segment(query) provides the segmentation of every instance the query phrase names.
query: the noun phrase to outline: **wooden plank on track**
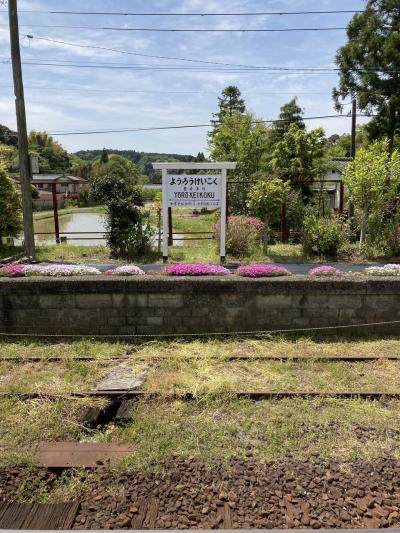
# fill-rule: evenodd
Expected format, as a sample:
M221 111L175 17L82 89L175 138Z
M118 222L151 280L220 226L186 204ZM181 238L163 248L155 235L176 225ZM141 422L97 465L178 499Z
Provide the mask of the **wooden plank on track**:
M226 529L232 530L233 529L232 512L230 507L228 503L226 502L224 503L223 520L223 528Z
M132 528L133 530L137 530L141 529L147 513L147 498L141 496L138 500L138 512L134 517L132 520Z
M80 502L70 502L55 504L44 504L10 503L0 504L0 529L47 530L71 529L79 508Z
M146 529L153 530L155 529L158 514L159 506L159 499L154 497L150 500L150 502L146 518Z
M43 467L63 468L66 467L79 467L92 468L101 464L115 461L134 451L131 446L111 443L99 443L59 442L51 442L49 443L41 443L38 448L36 456L38 466Z
M2 514L0 522L0 529L22 529L23 525L33 506L32 504L8 503L6 508Z

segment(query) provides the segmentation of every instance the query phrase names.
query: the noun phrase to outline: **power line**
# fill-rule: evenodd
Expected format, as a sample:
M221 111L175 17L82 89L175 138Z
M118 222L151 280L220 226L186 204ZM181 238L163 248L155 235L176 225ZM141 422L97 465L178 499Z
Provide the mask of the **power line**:
M100 12L78 11L54 11L32 10L19 10L19 13L42 14L82 15L113 16L164 16L169 17L173 16L186 17L198 16L202 17L225 16L257 16L276 15L280 16L289 15L302 15L325 14L351 14L364 12L361 10L335 10L313 11L283 11L279 12L275 11L253 12L231 12L223 13L219 12L215 13L207 12L186 13L178 12L172 13L160 12L156 13L144 12Z
M28 27L60 29L82 29L95 30L116 31L129 32L127 31L138 32L170 32L174 33L179 32L201 32L230 33L235 32L246 33L281 32L290 32L313 31L331 31L346 30L346 27L337 27L291 28L271 28L265 29L241 28L231 29L223 28L219 29L215 28L165 28L115 27L82 26L60 25L21 24L20 27ZM8 26L5 24L0 24L0 26Z
M230 66L246 66L244 65L227 63L196 59L165 56L141 53L137 52L128 51L100 46L92 45L88 45L80 43L75 43L53 39L46 37L41 37L30 34L24 35L29 39L33 39L65 45L74 47L91 49L95 49L114 52L115 53L145 57L159 59L173 60L199 63L219 65Z
M247 72L251 73L268 72L292 72L304 74L332 74L340 71L342 69L335 67L279 67L275 66L241 67L198 66L164 65L157 65L141 63L136 63L130 64L126 63L100 62L89 62L85 63L72 60L31 58L22 62L26 65L83 68L110 69L116 69L144 71L148 70L153 71L180 72L184 71L189 72L206 72L229 73L243 73ZM400 70L368 69L358 69L358 72L365 73L399 73ZM8 63L10 59L4 59L2 63Z
M135 132L154 131L169 130L192 129L205 127L209 128L213 126L210 122L205 124L183 125L136 128L102 129L104 130L87 130L48 132L51 135L61 136L80 135L104 134L111 133L122 133ZM348 115L330 115L307 117L302 117L302 120L313 120L337 118L348 118ZM270 124L286 122L290 122L290 119L284 119L262 120L253 120L251 124L263 123ZM367 117L369 118L377 115L372 114L358 114L357 117ZM9 134L17 138L17 134Z
M173 91L153 90L105 89L96 89L84 86L74 87L56 87L40 86L24 85L25 89L56 91L77 91L81 92L83 91L105 93L127 93L150 94L210 94L215 95L218 90L212 91ZM249 95L294 95L292 94L301 95L328 95L328 92L316 91L292 91L288 92L282 91L269 92L263 91L247 91L245 90L241 93ZM12 85L4 85L4 87L12 88Z
M211 127L213 125L209 123L205 124L185 125L172 126L137 128L108 129L100 130L85 130L70 132L49 132L50 135L64 136L71 135L83 135L96 134L113 133L136 132L148 131L167 130L190 129L207 127ZM312 120L336 118L349 118L345 115L326 115L324 116L303 117L302 120ZM271 124L285 122L290 122L290 119L275 119L273 120L258 120L252 121L253 124L262 123ZM357 116L366 116L370 117L375 115L360 114Z

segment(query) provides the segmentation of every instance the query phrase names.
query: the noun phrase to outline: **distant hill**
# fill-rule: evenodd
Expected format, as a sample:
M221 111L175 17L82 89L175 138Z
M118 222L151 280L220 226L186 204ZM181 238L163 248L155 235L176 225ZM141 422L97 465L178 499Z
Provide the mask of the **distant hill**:
M141 173L148 176L153 181L158 181L160 177L159 172L155 171L152 166L152 162L160 161L175 162L173 161L187 162L204 161L204 154L200 153L196 156L189 155L175 154L156 153L138 152L134 150L116 150L105 148L109 154L118 154L128 159L139 166ZM95 160L101 156L102 150L80 150L74 154L83 160Z

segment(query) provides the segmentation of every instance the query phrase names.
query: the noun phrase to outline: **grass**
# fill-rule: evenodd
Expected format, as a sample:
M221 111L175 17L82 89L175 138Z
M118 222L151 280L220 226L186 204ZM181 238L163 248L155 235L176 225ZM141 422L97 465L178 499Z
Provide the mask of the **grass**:
M0 392L13 393L27 392L61 394L91 389L97 382L102 377L108 373L106 366L108 362L96 361L75 361L71 359L62 362L54 363L42 362L38 363L20 362L6 362L0 363Z
M190 361L162 359L149 373L146 389L151 392L186 394L187 391L199 397L237 391L279 391L283 390L315 392L357 391L370 392L374 391L391 392L398 391L400 362L380 361L369 363L320 362L314 361L301 362L261 361L232 361L228 363L199 359Z
M15 397L0 397L0 467L16 464L24 464L33 465L35 451L39 442L57 440L74 440L78 441L87 436L88 431L78 420L78 415L81 410L90 406L103 405L105 400L86 399L75 399L74 401L62 399L51 401L44 399L21 401Z
M311 458L315 454L323 458L336 458L342 461L361 459L371 460L387 455L399 456L400 414L400 403L394 400L385 405L378 402L361 400L313 399L293 399L254 403L246 400L212 399L189 403L181 401L166 402L158 401L139 401L136 407L134 420L125 427L115 427L113 431L103 436L105 440L134 443L135 453L124 460L121 468L131 470L157 469L157 464L161 459L174 455L182 457L195 457L209 463L215 458L226 460L232 457L246 457L249 453L261 460L282 460L289 455L299 459Z
M299 398L256 402L232 397L231 391L235 389L247 390L278 389L331 391L336 390L398 390L398 374L400 363L385 361L346 364L316 361L314 356L335 355L399 355L400 342L397 338L355 339L333 339L327 342L306 338L289 339L272 337L264 339L237 339L178 342L151 342L135 345L100 343L88 340L68 343L5 342L0 344L0 354L18 357L43 356L43 362L34 364L18 360L0 363L0 391L8 391L10 396L0 396L0 466L12 464L32 464L37 443L46 440L107 441L133 444L135 451L117 467L123 470L153 470L160 460L175 454L182 457L192 456L208 462L252 455L260 460L284 460L288 455L311 461L314 453L323 458L333 457L343 461L358 459L372 460L388 455L400 456L400 401L323 398L303 399ZM20 391L47 391L63 393L91 388L114 364L108 357L128 354L133 369L139 370L145 362L149 367L146 389L178 392L193 391L197 398L189 402L164 398L140 400L135 404L133 420L125 425L108 424L105 428L87 429L79 420L79 411L93 401L67 398L50 401L44 398L21 402L14 393ZM252 360L252 356L261 354L308 355L311 360L303 363ZM73 477L57 490L81 490L80 479ZM73 359L78 355L96 355L96 361L82 363ZM249 361L226 361L226 356L235 354L249 356ZM61 363L49 363L46 358L60 354L68 359Z
M30 341L10 342L0 342L0 358L5 356L18 358L29 357L43 357L43 359L51 357L66 357L72 358L75 356L93 356L100 360L124 355L127 349L126 345L119 343L114 343L98 342L87 339L65 343L51 343Z

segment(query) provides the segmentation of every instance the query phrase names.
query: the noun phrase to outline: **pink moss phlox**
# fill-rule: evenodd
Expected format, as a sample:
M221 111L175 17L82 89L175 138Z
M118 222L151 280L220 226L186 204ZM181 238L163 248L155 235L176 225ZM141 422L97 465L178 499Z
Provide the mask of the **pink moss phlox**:
M188 263L186 264L175 264L167 266L164 271L169 275L174 276L196 276L219 275L227 275L231 272L226 268L222 266L209 264L195 263L192 264Z
M331 276L340 275L344 273L344 272L337 268L332 266L327 265L323 265L321 266L315 267L309 270L308 274L312 276Z
M292 275L290 271L284 267L277 265L272 264L270 265L252 264L240 266L235 273L240 276L249 277L270 277L285 276Z
M27 269L27 265L12 263L14 264L8 264L1 268L0 269L0 276L5 277L24 277L26 273Z
M136 265L123 265L107 270L104 274L111 275L128 276L143 275L146 273Z

